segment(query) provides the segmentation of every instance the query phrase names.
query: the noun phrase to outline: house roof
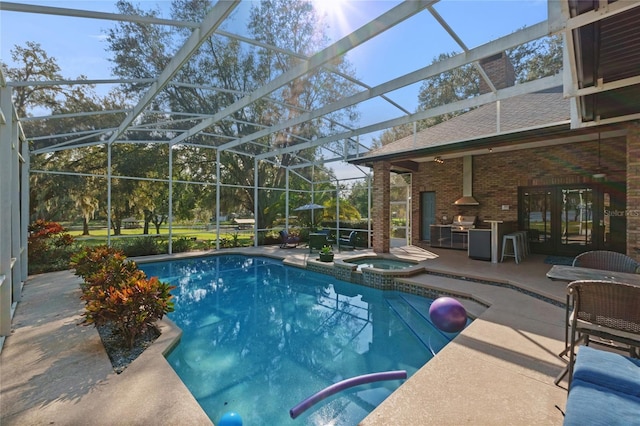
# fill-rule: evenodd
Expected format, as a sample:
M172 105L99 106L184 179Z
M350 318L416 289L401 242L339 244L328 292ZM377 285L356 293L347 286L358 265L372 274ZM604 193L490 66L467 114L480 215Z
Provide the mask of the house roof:
M409 154L416 156L423 152L445 152L450 149L459 149L460 145L488 137L487 143L495 142L495 138L509 136L510 140L515 141L525 136L530 137L532 131L538 134L550 129L557 131L558 125L569 130L570 118L570 104L568 99L564 99L560 91L527 94L506 99L496 103L487 104L426 129L388 144L368 153L356 161L361 163L384 158L405 157ZM498 123L498 107L500 111Z

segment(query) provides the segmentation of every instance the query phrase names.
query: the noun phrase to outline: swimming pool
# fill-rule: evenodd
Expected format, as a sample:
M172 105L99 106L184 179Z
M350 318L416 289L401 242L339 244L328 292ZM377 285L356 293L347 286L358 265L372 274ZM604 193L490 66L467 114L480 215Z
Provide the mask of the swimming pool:
M406 370L409 377L454 337L434 329L419 312L428 312L429 299L392 292L385 292L337 280L333 277L285 265L277 260L236 255L213 256L139 265L149 276L155 276L174 285L175 309L169 316L183 331L181 342L166 358L215 424L225 412L233 411L240 414L246 425L303 425L328 424L355 425L402 384L400 380L386 381L356 387L328 398L293 420L289 416L289 409L316 392L335 382L358 375L391 370Z

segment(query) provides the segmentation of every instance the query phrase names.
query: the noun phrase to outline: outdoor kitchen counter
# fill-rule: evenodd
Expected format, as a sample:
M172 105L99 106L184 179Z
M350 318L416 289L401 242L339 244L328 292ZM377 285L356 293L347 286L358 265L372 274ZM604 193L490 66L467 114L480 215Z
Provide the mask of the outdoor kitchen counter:
M491 260L492 252L492 229L488 228L475 228L469 230L468 243L468 256L473 259L482 260Z
M430 225L430 243L431 247L451 248L451 225Z

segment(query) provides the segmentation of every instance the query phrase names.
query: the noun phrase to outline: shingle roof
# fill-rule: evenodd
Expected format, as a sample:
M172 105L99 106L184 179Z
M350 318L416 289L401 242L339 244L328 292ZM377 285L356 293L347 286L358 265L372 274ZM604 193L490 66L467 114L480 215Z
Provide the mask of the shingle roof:
M468 112L409 136L403 138L367 153L363 158L374 157L432 147L442 147L457 142L478 139L496 134L497 124L497 111L496 104L487 104ZM556 125L561 122L570 120L570 107L569 100L563 98L562 93L556 92L542 92L522 95L500 101L500 134L515 132L519 130Z

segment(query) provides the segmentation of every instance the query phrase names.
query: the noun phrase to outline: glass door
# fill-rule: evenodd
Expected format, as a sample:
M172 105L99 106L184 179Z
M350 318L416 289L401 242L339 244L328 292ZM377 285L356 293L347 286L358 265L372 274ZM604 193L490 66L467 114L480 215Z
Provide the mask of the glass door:
M624 216L626 195L623 186L621 190L618 184L559 185L539 187L519 187L519 228L527 230L532 251L538 253L573 256L589 250L604 249L624 252L625 244L626 223Z
M597 227L594 230L594 214L593 191L591 188L579 187L575 188L567 187L561 187L556 189L559 199L560 213L559 218L560 230L558 252L570 254L575 254L583 252L592 247L598 240L600 236Z
M627 230L626 219L627 210L626 205L626 182L608 182L602 184L600 191L602 195L600 228L604 249L624 253L626 252L626 234Z
M552 210L553 188L542 187L520 188L519 216L520 220L520 228L527 231L532 251L539 253L550 253L554 250L552 237L554 229L552 218Z

